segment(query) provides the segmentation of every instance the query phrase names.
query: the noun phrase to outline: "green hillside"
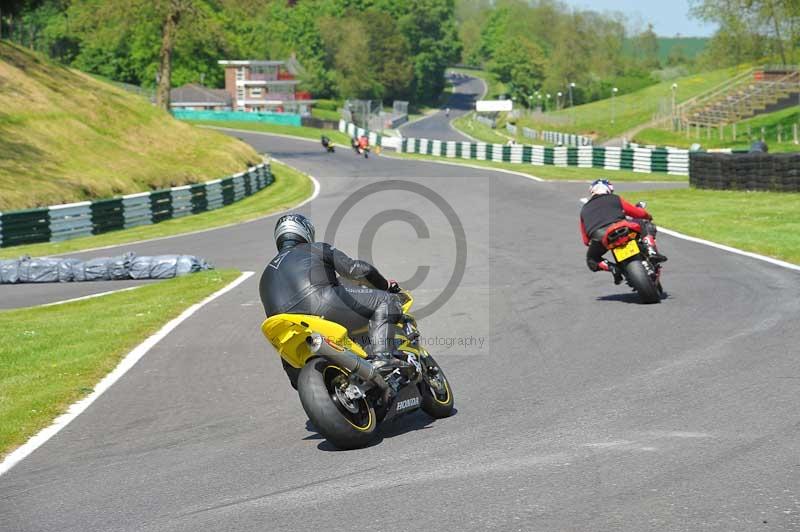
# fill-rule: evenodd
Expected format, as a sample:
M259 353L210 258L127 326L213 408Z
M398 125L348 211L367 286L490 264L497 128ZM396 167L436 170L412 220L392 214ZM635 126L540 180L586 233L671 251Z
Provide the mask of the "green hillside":
M538 129L551 130L592 135L600 139L605 139L621 135L635 127L650 122L659 111L668 113L672 95L672 83L677 84L676 102L680 103L718 85L727 79L748 68L749 64L740 66L699 73L656 84L635 92L586 104L547 113L542 117L523 117L517 123Z
M61 66L6 41L0 41L0 211L84 200L202 181L235 173L260 160L259 155L246 144L227 136L179 122L144 99L74 70Z
M800 151L800 145L794 143L793 128L796 124L800 129L800 108L793 107L787 109L754 117L740 122L736 124L737 139L733 139L733 127L729 125L724 128L723 139L719 138L718 130L714 129L710 131L702 130L699 139L692 130L688 138L685 133L679 133L661 129L646 129L636 134L633 140L637 143L689 148L693 143L698 143L704 148L722 148L747 149L753 141L760 139L763 130L764 139L771 152L777 152ZM777 142L780 130L781 142Z

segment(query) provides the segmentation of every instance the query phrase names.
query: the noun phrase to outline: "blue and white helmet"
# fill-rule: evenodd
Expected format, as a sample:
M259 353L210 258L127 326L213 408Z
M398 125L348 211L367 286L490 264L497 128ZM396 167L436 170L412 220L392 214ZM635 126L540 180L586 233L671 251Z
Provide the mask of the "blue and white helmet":
M590 196L610 194L614 192L614 188L613 184L606 179L596 179L590 186Z
M313 223L303 215L295 213L290 213L279 218L276 224L274 232L274 236L277 247L280 249L284 241L289 240L308 243L313 243L315 239L315 229Z

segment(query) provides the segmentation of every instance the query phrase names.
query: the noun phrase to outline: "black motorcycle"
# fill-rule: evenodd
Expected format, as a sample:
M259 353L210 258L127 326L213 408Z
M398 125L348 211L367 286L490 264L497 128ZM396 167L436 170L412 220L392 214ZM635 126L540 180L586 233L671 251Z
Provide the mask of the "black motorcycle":
M335 153L335 146L331 140L331 139L326 136L323 135L321 138L321 143L328 153Z

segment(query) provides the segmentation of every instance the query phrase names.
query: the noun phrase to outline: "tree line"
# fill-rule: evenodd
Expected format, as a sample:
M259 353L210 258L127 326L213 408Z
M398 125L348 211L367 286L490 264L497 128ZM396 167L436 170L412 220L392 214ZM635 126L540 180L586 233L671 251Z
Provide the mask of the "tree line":
M462 62L472 65L482 65L508 86L510 96L528 105L530 95L550 93L554 97L559 91L565 96L571 87L574 104L610 97L614 87L620 94L637 90L657 82L651 72L661 68L658 39L651 24L638 31L629 31L630 22L623 13L600 13L590 10L573 8L558 0L460 0L457 5L457 16L463 48ZM677 49L670 59L670 64L689 63Z
M659 43L652 25L632 31L625 15L572 8L557 0L175 0L0 0L0 37L9 36L71 66L119 81L157 89L158 98L163 104L170 87L197 81L216 88L223 85L223 71L216 62L220 59L284 59L294 53L304 69L302 86L320 98L406 99L416 103L435 102L444 89L444 73L446 66L457 63L486 68L508 87L509 95L526 104L538 102L531 96L571 92L574 104L610 97L613 87L622 95L657 82L656 75L663 66L694 66L678 45L663 62L659 58ZM719 25L700 61L698 67L718 67L769 58L787 64L800 62L800 0L692 0L691 16Z
M707 64L712 65L728 66L750 61L759 61L768 57L785 65L800 63L800 0L691 0L692 15L701 20L718 24L719 28L712 38L704 58Z
M433 102L443 90L445 67L459 60L461 47L456 26L454 0L301 0L44 0L0 1L0 30L6 37L14 35L15 24L23 29L18 39L68 65L118 81L157 89L157 100L164 105L170 87L192 82L219 87L224 84L224 71L216 62L221 59L285 59L294 53L303 68L303 87L319 98L407 99L413 102Z

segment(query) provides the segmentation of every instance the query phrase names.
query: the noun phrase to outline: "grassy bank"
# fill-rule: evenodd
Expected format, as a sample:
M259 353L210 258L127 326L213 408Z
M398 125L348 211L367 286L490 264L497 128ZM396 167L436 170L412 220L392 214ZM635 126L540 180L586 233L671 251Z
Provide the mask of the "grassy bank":
M4 340L0 346L0 455L6 454L48 425L71 404L91 392L93 388L132 349L188 307L228 284L240 274L235 271L224 270L198 273L141 287L135 290L56 306L0 311L0 335Z
M273 161L271 167L276 179L272 185L247 198L223 208L195 215L167 221L157 224L106 233L99 235L60 242L35 244L0 249L0 258L18 257L25 254L36 256L72 252L97 247L122 244L135 241L174 235L246 221L262 217L271 213L287 209L309 197L313 191L313 184L307 176L287 166Z
M660 108L671 103L673 83L677 83L676 102L680 103L716 86L746 69L748 65L699 73L659 83L635 92L586 104L551 112L542 117L523 117L516 124L543 130L550 130L593 135L603 139L618 136L635 127L651 121ZM614 123L611 123L613 113Z
M592 168L562 167L549 165L539 166L501 162L449 158L426 155L402 153L392 153L387 156L423 160L428 160L483 167L490 169L503 169L517 172L548 180L572 180L589 182L599 178L607 178L613 181L628 182L656 181L673 182L687 182L689 177L659 173L641 173L624 170L609 170Z
M39 55L4 41L0 41L0 181L0 211L71 202L203 181L236 173L261 160L258 154L249 146L233 138L177 121L141 97L50 61Z
M800 145L793 143L792 129L793 125L800 124L800 111L797 106L787 109L754 117L737 123L736 127L737 139L733 140L733 125L723 127L723 139L719 139L719 131L715 129L711 131L711 138L709 138L706 130L701 129L700 137L696 137L696 130L691 131L688 138L685 133L679 133L661 129L646 129L636 135L633 139L638 143L689 148L693 143L698 143L705 148L719 148L748 149L752 142L761 138L761 132L763 127L765 140L771 152L781 152L800 151ZM782 128L782 143L777 141L779 128ZM753 138L747 137L748 127Z
M626 199L633 202L643 200L648 201L648 209L653 215L658 224L686 234L795 263L800 265L800 193L788 193L723 191L691 189L655 190L626 193Z

